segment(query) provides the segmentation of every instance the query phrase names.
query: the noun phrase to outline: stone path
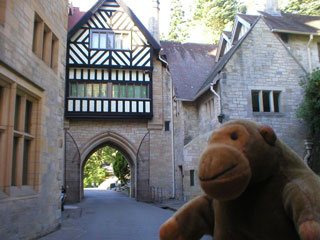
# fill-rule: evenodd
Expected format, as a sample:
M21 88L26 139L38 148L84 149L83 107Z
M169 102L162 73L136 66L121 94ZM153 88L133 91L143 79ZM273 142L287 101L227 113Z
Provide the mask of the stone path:
M158 236L159 227L175 212L168 209L163 209L156 205L138 202L133 199L128 197L122 193L110 190L88 189L85 192L85 198L80 204L66 206L66 210L62 213L64 218L61 229L40 239L43 240L148 240L159 239ZM205 237L201 239L213 239ZM175 206L179 205L175 201Z

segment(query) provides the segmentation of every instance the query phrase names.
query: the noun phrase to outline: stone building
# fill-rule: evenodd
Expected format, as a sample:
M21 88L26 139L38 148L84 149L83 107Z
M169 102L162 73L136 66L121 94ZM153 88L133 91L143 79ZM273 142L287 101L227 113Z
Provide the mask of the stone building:
M59 226L61 214L59 197L62 180L63 146L63 121L66 47L67 27L67 1L9 0L0 0L0 7L0 217L0 239L33 239L39 236L44 235L54 230Z
M65 126L67 135L66 156L66 181L69 202L79 202L83 196L83 169L89 156L98 149L107 145L119 150L126 158L130 167L131 183L131 196L139 200L146 201L150 200L152 189L158 189L158 193L167 198L174 196L174 178L172 157L173 141L171 127L172 112L171 85L169 75L163 66L165 62L161 59L160 52L158 23L159 5L158 0L152 1L152 16L148 30L122 0L99 0L87 13L82 13L76 9L70 12L67 54L67 70L65 115L66 119Z
M179 80L179 73L190 71L180 66L193 66L192 58L187 57L184 49L178 51L182 56L178 67L176 63L177 58L177 48L169 43L161 43L164 49L163 53L167 60L173 82L175 98L174 125L175 166L177 189L177 197L187 200L201 193L197 175L198 163L200 156L206 145L211 132L222 123L234 119L247 119L270 125L274 128L279 138L293 148L302 157L304 153L304 140L308 135L306 127L296 116L296 111L303 97L303 91L299 84L302 76L320 66L320 17L315 17L281 13L276 6L270 5L265 11L255 16L238 14L231 32L222 32L218 48L209 74L204 77L196 77L196 72ZM186 82L192 89L188 94L181 97L180 93L184 91ZM208 64L205 52L202 61L204 66ZM200 66L199 72L205 71Z

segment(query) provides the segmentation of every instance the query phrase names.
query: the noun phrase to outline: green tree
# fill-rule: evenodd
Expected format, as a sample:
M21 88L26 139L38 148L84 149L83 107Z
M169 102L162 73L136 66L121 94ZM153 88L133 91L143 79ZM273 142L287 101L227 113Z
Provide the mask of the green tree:
M187 31L188 31L188 25L186 20L184 10L183 12L182 0L171 0L170 5L171 3L170 18L170 26L169 33L167 39L168 40L173 41L177 41L182 42L186 40L189 35Z
M304 15L320 16L320 1L318 0L291 0L282 10L281 8L282 11L290 13L296 13Z
M84 187L91 187L91 183L94 183L99 185L101 183L110 175L102 166L113 161L113 157L112 154L116 152L116 150L110 147L106 146L106 147L101 148L92 154L89 158L85 166L84 167Z
M320 133L320 68L316 68L313 72L308 74L302 79L301 84L304 90L304 98L302 102L299 107L297 114L298 117L304 119L307 123L311 131L314 136Z
M247 8L236 0L195 0L194 11L193 17L194 23L192 24L197 24L204 25L212 35L211 44L212 42L216 43L219 41L220 35L223 30L231 30L235 17L237 12L245 13Z
M130 169L128 164L125 158L121 153L117 151L114 155L113 153L114 158L113 167L114 173L121 182L123 184L125 184L128 180L130 177Z

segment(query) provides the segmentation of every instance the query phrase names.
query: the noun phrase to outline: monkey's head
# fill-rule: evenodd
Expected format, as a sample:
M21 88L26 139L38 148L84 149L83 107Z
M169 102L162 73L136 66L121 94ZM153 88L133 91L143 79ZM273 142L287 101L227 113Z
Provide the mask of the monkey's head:
M271 176L278 165L276 156L278 151L276 145L277 138L273 130L268 126L262 126L252 121L240 120L235 120L224 124L211 135L208 145L201 157L199 165L199 174L200 184L206 194L220 201L228 201L238 198L246 189L250 182L254 184L264 180Z

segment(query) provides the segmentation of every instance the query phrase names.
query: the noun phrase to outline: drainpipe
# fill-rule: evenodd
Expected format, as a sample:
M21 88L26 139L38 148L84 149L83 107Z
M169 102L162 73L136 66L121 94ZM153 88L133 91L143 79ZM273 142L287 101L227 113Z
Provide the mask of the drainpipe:
M310 38L307 45L308 60L309 66L309 73L313 72L312 71L312 66L311 53L310 46L313 39L313 34L310 34Z
M305 159L303 159L306 165L310 165L308 164L309 162L309 160L311 156L313 143L312 140L306 139L308 140L303 141L305 142L305 145L307 153L304 158Z
M215 91L213 87L214 85L212 82L210 85L210 91L217 97L219 104L219 111L220 109L219 113L220 111L218 118L219 123L222 123L224 118L224 113L223 115L222 107L221 98L219 94Z
M171 119L171 145L172 163L172 198L175 198L176 193L175 184L175 165L174 146L174 128L173 109L173 83L171 78L171 91L170 89L171 107L170 111ZM167 67L168 65L168 64L161 56L161 50L163 50L162 48L159 53L159 60L163 63L165 64L166 68L165 68L167 73L170 74Z

